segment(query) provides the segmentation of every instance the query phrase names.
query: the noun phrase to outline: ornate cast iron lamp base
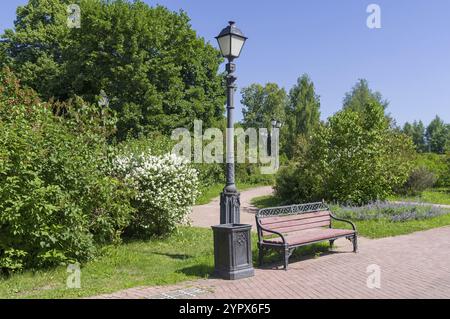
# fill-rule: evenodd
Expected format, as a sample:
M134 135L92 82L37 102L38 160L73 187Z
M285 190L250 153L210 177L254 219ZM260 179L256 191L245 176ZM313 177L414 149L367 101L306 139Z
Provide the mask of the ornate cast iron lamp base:
M245 278L254 276L254 271L252 263L251 238L251 225L243 224L222 224L220 225L212 226L214 238L214 258L215 266L214 275L224 279L233 280Z

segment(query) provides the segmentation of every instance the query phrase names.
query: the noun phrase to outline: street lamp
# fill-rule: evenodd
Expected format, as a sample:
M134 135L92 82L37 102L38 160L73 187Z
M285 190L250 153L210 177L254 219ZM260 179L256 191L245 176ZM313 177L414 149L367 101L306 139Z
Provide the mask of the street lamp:
M234 145L234 93L236 89L235 82L237 78L233 74L236 68L235 64L232 61L240 55L243 46L247 38L243 34L235 25L235 22L230 21L228 26L222 30L216 38L220 48L221 54L229 60L226 65L227 77L226 75L227 89L227 124L226 147L226 186L221 194L220 207L220 224L236 223L240 223L240 197L235 185Z
M239 29L235 26L235 22L230 21L228 26L224 28L216 38L218 42L222 56L228 59L228 63L226 64L227 104L226 165L226 184L220 196L220 225L212 226L214 237L214 245L215 275L227 279L239 279L254 276L254 271L252 264L251 241L251 225L244 224L240 224L240 196L235 184L234 143L234 93L236 89L235 82L237 78L233 74L236 68L233 60L239 57L243 46L247 39Z
M278 121L274 119L271 119L271 123L273 129L274 128L277 126Z
M271 119L271 123L272 129L270 133L269 133L267 145L267 150L268 156L272 156L273 152L272 151L272 140L274 129L276 128L280 129L282 126L282 122L273 118ZM275 151L277 151L276 149Z
M235 25L235 21L229 21L229 26L223 29L220 33L216 38L218 42L222 56L228 59L229 62L231 63L234 59L239 57L244 44L247 39L239 29Z

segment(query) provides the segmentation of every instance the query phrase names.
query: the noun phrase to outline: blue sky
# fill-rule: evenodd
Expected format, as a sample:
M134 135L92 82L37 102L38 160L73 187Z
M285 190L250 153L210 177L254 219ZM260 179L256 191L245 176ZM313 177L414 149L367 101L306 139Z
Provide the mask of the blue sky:
M276 1L262 0L229 0L225 1L209 0L145 0L150 6L158 3L176 11L183 9L191 18L192 25L198 34L217 46L214 38L230 19L236 21L237 25L249 38L237 63L238 86L242 87L254 83L275 82L289 90L301 73L308 73L315 84L317 93L321 96L321 111L323 120L341 108L344 94L361 78L367 79L373 89L380 91L390 102L388 110L399 124L421 118L426 124L437 114L446 121L450 123L450 18L450 0L370 0L280 0ZM26 0L11 0L1 2L0 19L0 31L13 25L16 7L27 2ZM369 29L366 25L367 14L366 9L371 2L381 6L381 29Z

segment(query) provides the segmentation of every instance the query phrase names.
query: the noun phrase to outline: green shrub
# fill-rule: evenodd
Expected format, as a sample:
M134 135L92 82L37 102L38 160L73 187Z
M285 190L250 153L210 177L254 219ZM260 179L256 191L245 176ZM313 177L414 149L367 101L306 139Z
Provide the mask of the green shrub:
M440 178L440 184L444 187L450 187L450 150L448 151L446 155L446 169Z
M307 145L303 145L304 152L296 155L292 166L279 172L275 189L277 194L283 201L299 203L324 199L331 201L360 204L369 202L376 199L384 199L406 181L412 168L415 151L411 140L406 136L390 129L381 105L371 103L366 105L364 112L354 111L349 108L343 110L330 117L327 124L318 127Z
M118 155L119 154L136 154L145 153L153 155L164 155L171 152L172 149L175 144L175 142L168 137L159 133L155 132L153 133L149 133L146 137L136 138L130 137L126 140L116 145Z
M275 191L277 196L286 204L319 201L324 198L323 182L320 176L315 174L313 170L305 166L293 163L287 165L280 168L276 176Z
M434 174L436 178L436 182L434 186L441 187L449 187L450 185L449 177L450 173L450 168L449 159L450 155L431 153L422 153L417 156L416 162L416 166L425 168Z
M133 209L129 203L133 192L117 179L107 175L105 170L108 166L108 150L104 136L95 133L94 129L88 131L92 134L80 134L74 131L76 121L59 118L53 115L53 106L47 103L41 103L32 91L22 90L13 75L6 69L0 72L0 253L0 269L4 271L13 271L25 268L50 266L63 262L82 262L93 257L96 251L96 244L118 242L122 231L128 225ZM79 117L73 113L73 118Z
M418 167L413 170L410 174L406 183L396 192L403 194L415 195L427 189L432 187L436 182L436 178L434 174L424 167Z

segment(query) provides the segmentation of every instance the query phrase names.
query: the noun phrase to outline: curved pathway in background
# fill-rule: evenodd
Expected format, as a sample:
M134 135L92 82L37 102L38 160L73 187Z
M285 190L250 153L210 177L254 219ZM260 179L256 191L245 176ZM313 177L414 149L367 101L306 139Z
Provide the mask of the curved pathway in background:
M220 198L218 197L207 204L203 205L194 206L190 215L190 218L193 226L204 227L210 227L214 225L220 224ZM250 224L254 227L251 229L255 229L255 213L258 209L250 203L252 198L273 194L272 186L263 186L241 192L240 198L241 204L241 213L240 222L246 224Z

